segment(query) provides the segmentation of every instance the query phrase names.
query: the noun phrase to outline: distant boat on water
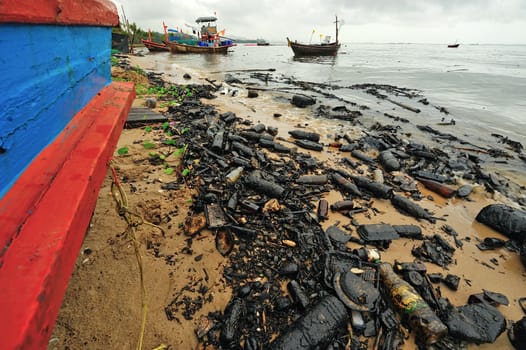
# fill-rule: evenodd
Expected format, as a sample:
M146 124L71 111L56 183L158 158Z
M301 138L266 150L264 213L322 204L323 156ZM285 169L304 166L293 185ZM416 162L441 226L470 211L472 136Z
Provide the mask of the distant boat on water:
M336 56L341 45L338 40L338 30L339 32L338 23L338 17L336 16L335 24L336 26L336 39L334 42L330 42L330 37L326 37L326 42L322 42L321 44L301 44L291 40L287 37L288 46L292 48L295 56Z
M265 41L267 40L261 39L257 39L256 44L257 42L257 46L268 46L270 45L269 42Z
M448 44L448 48L458 48L460 44L459 43L456 43L452 44Z

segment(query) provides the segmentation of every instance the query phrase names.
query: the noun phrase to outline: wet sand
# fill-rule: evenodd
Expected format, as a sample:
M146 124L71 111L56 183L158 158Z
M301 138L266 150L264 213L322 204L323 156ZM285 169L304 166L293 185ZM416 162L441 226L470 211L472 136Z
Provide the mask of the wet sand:
M179 226L184 220L190 204L193 189L183 187L178 191L159 190L160 184L170 182L170 177L159 167L152 166L146 161L147 155L138 140L144 141L156 136L141 129L123 130L117 149L126 146L130 147L130 156L121 157L115 154L115 167L120 177L126 177L134 186L125 188L132 209L146 216L155 213L160 217L170 214L171 222L158 221L165 231L164 236L156 229L142 225L136 228L145 279L147 315L143 349L154 349L165 343L171 349L198 349L195 328L200 316L212 311L223 311L232 293L223 280L222 269L227 260L216 251L213 234L205 229L194 241L189 252L183 253L188 238ZM141 327L141 293L138 268L132 242L123 233L126 226L115 210L115 204L110 192L111 176L109 171L100 193L95 212L72 277L48 349L136 349ZM447 271L430 263L426 263L429 272L451 273L462 277L458 291L450 291L445 285L441 286L442 295L458 306L466 303L469 295L487 290L505 294L510 302L510 306L499 306L500 310L508 320L519 320L523 315L517 301L525 296L526 276L518 255L503 248L492 251L482 252L474 245L486 237L506 237L473 220L485 205L506 199L487 193L480 187L469 197L473 200L445 199L419 186L422 194L432 196L435 201L423 200L419 204L435 213L436 217L447 217L447 222L439 221L435 224L415 220L396 211L389 201L374 199L375 215L356 214L355 218L361 223L415 224L422 227L424 235L439 233L454 246L452 238L444 234L440 228L446 222L458 232L464 245L454 253L454 262ZM246 90L234 86L238 93L233 97L230 91L204 103L215 105L220 113L232 111L239 117L279 128L279 136L289 140L288 131L299 125L305 126L307 131L322 132L322 143L329 143L331 135L324 134L324 121L310 117L310 109L293 108L285 96L268 92L259 92L259 98L248 99ZM202 286L207 286L202 308L188 321L179 313L177 319L169 320L164 309L176 296L186 295L189 300L195 300L200 294L197 290ZM388 250L382 252L382 261L414 261L410 248L422 242L406 239L392 241ZM178 68L166 74L165 79L178 83L206 84L204 73L189 72L193 78L189 81L183 80L184 69ZM513 349L504 332L494 344L470 345L469 349ZM341 154L337 149L328 148L324 152L309 152L329 164L338 161ZM132 57L132 66L139 66L147 71L158 66L147 57ZM343 225L350 222L350 218L330 211L329 219L323 223L324 229L338 221ZM330 203L341 199L341 193L333 191L325 197ZM347 127L342 123L342 130L349 134L361 134L358 127ZM407 340L404 349L414 349L414 342ZM214 75L209 78L219 80L222 76ZM274 118L273 113L281 113L281 118ZM360 247L349 242L351 248Z

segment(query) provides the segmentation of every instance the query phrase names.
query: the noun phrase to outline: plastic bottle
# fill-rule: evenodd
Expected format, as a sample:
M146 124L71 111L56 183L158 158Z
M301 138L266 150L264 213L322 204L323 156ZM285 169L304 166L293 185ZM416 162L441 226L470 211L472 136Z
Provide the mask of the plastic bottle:
M351 200L341 200L343 201L338 201L334 203L330 206L331 210L336 211L341 211L353 209L354 206L354 202Z
M243 172L244 168L242 167L238 167L236 168L226 175L226 179L227 183L235 183L239 178Z
M392 266L388 263L383 263L379 265L379 272L384 285L392 299L394 305L400 313L407 317L412 328L423 341L428 345L434 344L447 334L448 329L436 315L430 307L412 286L397 275L393 270Z
M328 217L328 208L329 206L327 200L323 199L321 199L318 204L317 212L317 216L319 221L323 221L327 219Z

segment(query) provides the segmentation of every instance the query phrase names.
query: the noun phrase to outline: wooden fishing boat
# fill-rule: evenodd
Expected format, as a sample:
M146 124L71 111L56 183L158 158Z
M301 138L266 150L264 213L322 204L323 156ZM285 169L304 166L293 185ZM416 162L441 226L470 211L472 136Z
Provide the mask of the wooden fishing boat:
M158 43L160 42L153 41L152 34L150 30L148 32L148 39L141 39L141 41L147 49L151 52L157 52L170 51L170 47L165 43L169 43L168 37L167 26L163 23L165 39L166 40L162 43Z
M157 42L144 39L141 40L145 47L151 52L163 52L170 51L170 47L167 45L163 43L159 43Z
M233 41L227 38L222 37L221 35L225 31L219 32L215 23L218 19L215 17L200 17L195 20L198 25L202 25L200 29L200 40L194 45L179 42L175 41L169 42L170 51L173 53L186 53L209 54L226 54L230 47L234 46Z
M206 46L192 45L184 44L176 42L170 42L169 44L171 53L186 53L209 54L226 54L229 48L234 45L210 46Z
M24 1L9 1L0 3L0 31L2 35L2 64L0 70L5 88L0 96L0 289L0 329L2 349L48 349L50 336L94 209L100 187L107 173L107 164L113 153L127 115L135 96L133 83L111 82L111 50L112 28L119 23L117 8L111 0L47 0L28 3Z
M302 44L295 41L292 41L287 37L288 46L291 47L295 56L336 56L341 45L338 40L338 35L339 31L338 24L338 19L336 15L335 26L336 24L336 40L333 42L326 41L319 44Z

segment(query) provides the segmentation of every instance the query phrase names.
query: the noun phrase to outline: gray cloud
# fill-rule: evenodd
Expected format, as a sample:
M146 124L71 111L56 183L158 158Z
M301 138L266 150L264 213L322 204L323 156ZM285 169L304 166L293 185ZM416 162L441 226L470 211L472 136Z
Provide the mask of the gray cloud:
M403 42L446 42L454 38L479 42L526 43L521 34L526 32L526 0L447 0L425 1L403 0L316 0L290 1L262 0L257 2L232 0L200 0L190 1L160 0L149 2L134 0L113 0L119 8L123 5L129 20L138 24L141 28L162 31L162 20L172 27L184 27L185 22L193 25L196 17L217 14L219 28L226 28L227 35L242 37L284 41L287 36L303 41L308 41L314 28L319 33L334 35L334 14L345 20L341 33L341 40L353 42L373 41L384 42L398 41Z

